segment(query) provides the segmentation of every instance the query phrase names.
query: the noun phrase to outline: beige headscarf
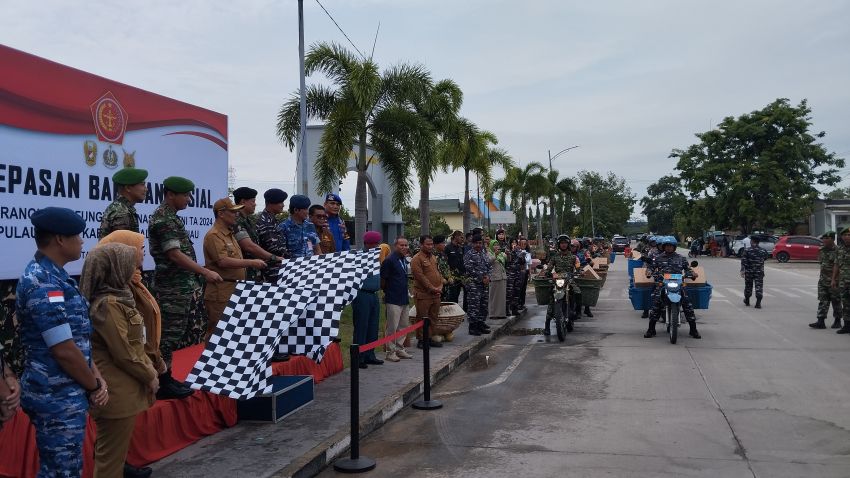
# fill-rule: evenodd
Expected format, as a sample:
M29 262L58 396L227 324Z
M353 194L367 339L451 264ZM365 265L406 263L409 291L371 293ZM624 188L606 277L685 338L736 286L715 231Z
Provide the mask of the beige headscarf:
M113 296L121 303L130 307L136 307L130 285L134 272L137 268L138 254L137 250L131 246L116 243L114 244L105 244L90 251L86 258L82 269L80 281L80 289L83 295L90 303L91 317L96 317L96 312L108 296Z

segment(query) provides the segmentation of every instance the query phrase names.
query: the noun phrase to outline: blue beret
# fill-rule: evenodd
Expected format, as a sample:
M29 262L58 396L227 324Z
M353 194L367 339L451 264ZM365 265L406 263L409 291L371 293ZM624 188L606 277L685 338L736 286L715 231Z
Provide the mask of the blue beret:
M56 234L68 236L73 236L81 233L86 227L86 222L77 214L72 209L57 207L48 207L37 211L30 216L31 222L37 229Z
M325 197L325 202L332 201L339 202L337 203L342 204L342 201L340 197L336 194L332 193L328 193Z
M302 195L293 195L290 199L290 209L308 209L311 204L309 197Z
M288 196L286 192L280 189L276 188L268 189L264 194L264 198L266 203L271 204L278 204L284 202Z

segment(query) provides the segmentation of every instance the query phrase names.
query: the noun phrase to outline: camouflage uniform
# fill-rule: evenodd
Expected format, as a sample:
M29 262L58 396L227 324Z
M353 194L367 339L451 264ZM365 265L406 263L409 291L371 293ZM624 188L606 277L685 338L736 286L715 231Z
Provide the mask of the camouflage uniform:
M662 282L665 274L684 274L691 271L691 269L686 258L675 252L669 253L664 252L658 255L652 264L649 269L653 277L656 282ZM651 323L657 322L664 308L663 302L661 299L660 287L656 287L653 293L652 303L653 305L649 316ZM695 314L687 293L683 292L681 300L682 309L687 320L691 321L695 319Z
M135 207L130 202L125 196L118 195L116 199L107 207L103 215L100 227L98 231L98 239L102 238L114 231L119 230L127 230L139 233L140 231L138 219Z
M506 309L508 315L517 315L520 302L519 297L521 285L522 273L525 266L525 258L521 251L517 250L507 252L507 259L506 268L507 276L506 299L507 300Z
M842 309L840 289L830 287L831 283L833 270L837 257L837 249L834 245L830 250L822 246L819 252L818 259L820 266L820 275L818 283L818 299L817 320L822 322L826 319L830 304L832 304L835 324L841 324Z
M478 253L472 248L464 254L464 267L466 276L465 287L465 293L468 297L467 302L468 309L466 310L470 325L470 329L478 328L485 324L488 313L489 287L483 283L483 276L489 276L491 271L488 257L484 248Z
M76 281L69 276L65 270L38 252L28 265L18 283L16 294L16 312L21 324L21 338L25 354L24 372L21 378L21 405L35 427L40 465L39 476L80 476L82 470L83 444L89 403L84 388L65 372L49 351L51 347L72 338L87 363L91 364L91 349L90 338L92 329L88 311L89 304L81 294Z
M5 349L5 357L6 363L19 377L23 370L22 365L23 355L21 347L20 334L20 326L15 311L15 291L18 280L4 280L0 282L0 342Z
M279 222L274 214L264 210L258 217L256 223L256 230L258 238L257 244L265 250L281 258L289 258L285 240L279 228ZM279 264L270 265L262 271L265 282L277 283L280 266Z
M850 328L850 249L844 245L836 248L835 264L839 270L838 283L842 309L842 317L844 325L842 330Z
M445 282L443 286L443 290L441 296L441 301L446 301L448 294L449 282L451 279L451 272L445 252L440 252L435 249L434 254L437 260L438 269L441 275Z
M315 227L309 220L305 220L302 224L296 224L291 217L281 223L279 228L284 239L291 258L304 257L308 257L312 256L314 252L313 247L321 242L315 228Z
M744 273L745 285L744 293L745 301L748 301L753 292L753 285L755 285L755 296L758 302L762 299L763 295L764 261L769 257L769 253L757 246L751 246L744 251L741 257L741 272Z
M182 221L173 207L163 203L150 217L149 238L150 251L155 263L155 281L154 293L160 306L162 322L161 341L162 358L170 369L173 352L186 342L195 343L200 341L206 330L205 320L200 311L203 307L201 303L201 282L194 272L187 271L168 259L166 252L173 249L178 249L192 260L197 262L194 248Z
M547 260L547 264L546 275L551 277L553 272L559 275L570 274L576 272L576 263L577 257L569 251L557 252L550 254ZM581 292L579 287L571 280L569 280L568 289L568 293L573 294L574 298L579 299ZM546 330L548 330L548 323L554 317L555 303L551 299L547 308L547 312L546 316L547 324Z
M257 230L257 220L256 216L246 216L239 211L237 214L236 223L233 228L234 232L234 237L237 243L243 239L248 238L255 244L260 245ZM246 280L251 281L262 281L262 274L260 270L250 267L246 269ZM257 259L247 251L243 250L243 258L246 259Z

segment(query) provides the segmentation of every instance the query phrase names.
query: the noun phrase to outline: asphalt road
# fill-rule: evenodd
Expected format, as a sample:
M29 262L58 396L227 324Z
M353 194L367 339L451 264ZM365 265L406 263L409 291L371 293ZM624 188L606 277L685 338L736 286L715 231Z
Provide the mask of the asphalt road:
M655 339L642 338L646 325L627 299L625 262L619 257L612 267L593 319L582 319L564 344L538 334L546 310L535 306L510 336L503 337L471 359L434 389L445 408L435 411L406 410L363 441L360 454L376 459L377 467L369 476L416 477L548 477L563 476L850 477L850 336L809 328L816 311L817 263L768 264L763 310L742 305L743 280L738 276L739 262L734 259L702 259L710 283L715 287L709 310L697 310L701 341L680 334L679 344L671 345L660 327ZM329 468L321 476L338 476Z

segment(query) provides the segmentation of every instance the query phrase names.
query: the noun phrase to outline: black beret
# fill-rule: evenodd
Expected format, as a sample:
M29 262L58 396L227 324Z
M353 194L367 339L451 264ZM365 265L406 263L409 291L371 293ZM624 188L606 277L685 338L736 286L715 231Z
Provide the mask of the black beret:
M30 216L31 223L38 229L51 233L68 236L73 236L81 233L86 228L86 223L82 218L71 209L58 207L48 207L37 211Z
M257 190L247 187L241 187L236 189L232 192L235 201L246 199L255 199L258 193Z
M190 180L182 177L172 176L167 178L163 181L163 185L169 190L179 194L192 192L194 189L194 183Z
M276 188L268 189L264 194L264 198L266 203L271 204L276 204L284 202L288 196L286 192L280 189Z
M144 182L148 175L148 171L144 169L132 168L123 168L115 173L112 177L113 182L120 185L135 185Z
M290 209L308 209L311 204L310 198L304 195L293 195L290 199Z

